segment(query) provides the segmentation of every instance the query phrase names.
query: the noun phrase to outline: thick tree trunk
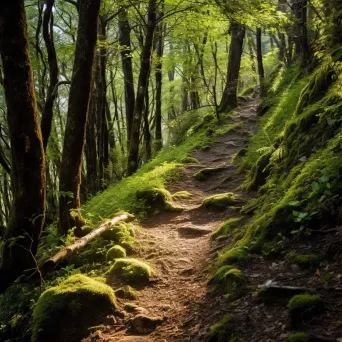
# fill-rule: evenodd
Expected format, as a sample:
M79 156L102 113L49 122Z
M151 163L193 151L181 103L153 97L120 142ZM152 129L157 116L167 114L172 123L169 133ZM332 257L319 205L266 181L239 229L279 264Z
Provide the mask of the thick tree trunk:
M131 33L130 25L128 19L126 10L122 9L119 15L119 40L121 52L122 66L124 78L125 98L126 119L127 133L127 145L129 147L132 130L132 126L134 114L135 100L134 82L133 75L132 57L131 46L130 31Z
M54 0L45 0L45 9L43 19L43 36L47 51L48 56L49 74L49 86L47 92L47 96L42 114L42 118L41 125L43 140L44 149L46 149L47 145L51 132L53 117L53 108L57 93L55 89L58 83L59 72L58 65L57 57L54 45L53 36L53 12Z
M256 35L256 41L257 57L258 71L261 94L264 90L264 80L265 76L264 69L263 61L262 42L262 33L261 28L257 28Z
M45 159L41 131L39 124L38 113L34 89L34 83L29 54L29 45L27 37L26 17L23 0L14 0L10 2L6 1L0 2L0 51L4 74L4 84L7 109L7 117L10 134L12 162L12 168L11 179L13 198L10 217L3 246L0 270L0 293L8 288L24 270L34 265L34 259L45 218L46 183L45 168Z
M72 79L69 98L67 121L65 132L62 162L61 164L59 210L59 231L65 235L73 226L78 229L82 226L83 222L80 211L80 190L81 178L82 156L84 147L86 126L89 102L90 88L92 77L92 69L97 36L97 23L99 14L100 0L81 0L79 6L79 20L75 56Z
M245 34L245 26L238 23L234 22L231 27L231 41L229 55L228 67L226 84L221 101L219 108L219 112L227 112L233 109L237 106L237 91L241 61L242 54L243 50L243 45Z
M157 0L150 0L148 10L148 21L146 31L146 38L142 54L142 58L140 71L138 85L138 89L135 104L134 116L132 126L131 137L129 149L128 162L128 175L132 175L138 168L138 167L140 136L140 130L144 107L144 103L145 93L147 90L148 81L151 67L151 57L153 42L153 37L156 25L156 14Z

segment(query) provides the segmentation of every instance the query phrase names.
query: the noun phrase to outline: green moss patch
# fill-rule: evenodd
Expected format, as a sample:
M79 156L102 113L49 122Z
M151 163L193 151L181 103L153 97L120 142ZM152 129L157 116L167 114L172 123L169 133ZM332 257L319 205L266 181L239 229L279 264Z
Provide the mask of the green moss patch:
M229 236L228 235L228 234L233 232L235 229L239 228L241 224L242 218L231 218L222 225L219 228L219 229L214 232L211 236L214 239L218 239L221 237Z
M191 193L187 191L179 191L172 195L172 198L176 199L181 198L187 198L192 197L192 193Z
M186 164L200 164L199 160L195 158L190 156L187 156L183 158L180 161L181 163Z
M123 281L127 283L132 283L134 284L139 283L143 283L148 282L150 277L152 273L151 267L145 263L139 260L131 258L125 259L116 259L114 263L109 270L109 274L118 277Z
M223 317L223 318L220 322L210 327L210 340L216 341L219 342L224 342L228 341L232 334L233 326L233 320L231 315L227 315Z
M228 208L229 206L234 205L238 202L237 201L235 194L231 193L224 193L222 194L214 195L207 198L203 200L202 205L206 208L210 210L217 211L222 211Z
M303 332L296 332L298 333L291 334L288 339L288 342L309 342L309 335L307 333Z
M298 254L291 252L291 253L287 255L287 259L291 262L299 266L300 268L305 269L315 268L315 267L319 266L320 259L318 255L312 254Z
M116 245L112 247L107 251L106 258L107 261L113 261L116 259L121 258L125 258L126 256L126 250L122 247L118 245Z
M212 168L206 168L199 171L194 174L194 178L199 181L205 181L207 180L213 175L223 171L227 169L227 167L223 167L221 165L220 167Z
M105 240L109 240L123 247L128 251L130 251L134 250L134 245L135 241L134 237L135 231L134 225L130 223L120 222L112 228L106 231L102 236Z
M247 286L247 283L244 277L242 272L237 268L233 266L226 265L219 268L217 272L209 279L209 284L213 285L215 289L223 290L227 294L232 296L235 298L244 292Z
M116 290L115 289L115 293L116 297L124 299L129 299L133 300L137 298L137 291L133 288L131 286L127 285L128 286L124 286Z
M247 260L249 255L244 248L235 247L234 248L228 249L222 252L219 257L219 262L221 265L225 265L234 264L246 261Z
M102 323L106 316L117 312L115 295L112 289L103 283L80 274L70 277L58 286L52 287L44 292L39 299L33 313L33 334L32 341L37 342L56 341L79 341L87 335L89 327Z
M299 327L304 323L312 319L312 317L317 315L322 312L323 307L323 303L319 295L313 295L303 294L301 295L295 295L289 302L287 306L290 315L292 327L295 329Z

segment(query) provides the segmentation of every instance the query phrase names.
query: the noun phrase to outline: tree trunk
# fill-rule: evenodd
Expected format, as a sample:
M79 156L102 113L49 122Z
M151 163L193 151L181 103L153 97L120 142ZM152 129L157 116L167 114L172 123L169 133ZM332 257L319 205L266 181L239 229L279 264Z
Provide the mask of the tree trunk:
M150 109L149 96L149 92L148 88L150 83L148 80L147 89L145 93L145 98L144 117L144 121L143 130L145 146L145 160L148 161L152 158L152 140L149 122L149 113Z
M162 62L164 46L163 28L163 24L164 23L160 22L156 29L156 51L157 59L155 76L156 84L156 101L155 124L156 126L155 131L155 150L156 152L160 151L163 145L162 136ZM159 13L159 17L163 17L163 13Z
M257 58L258 70L259 80L260 86L260 90L262 94L264 91L264 80L265 76L264 69L263 61L262 44L262 33L261 28L257 28L256 37Z
M43 140L44 149L46 150L47 145L51 132L53 117L53 108L57 93L55 90L55 88L58 82L59 73L57 57L54 44L53 37L53 12L54 0L45 0L45 9L43 19L43 36L47 51L48 56L49 74L49 86L47 92L47 96L42 114L42 118L41 125Z
M0 51L4 74L4 84L7 109L7 117L10 134L12 163L11 181L13 197L10 217L3 246L0 270L0 293L6 290L24 270L34 265L34 259L45 218L46 183L45 162L41 130L39 125L38 112L34 89L34 83L29 54L29 47L25 12L23 0L14 0L10 2L6 1L0 2Z
M128 175L132 175L138 168L138 167L140 136L140 128L143 114L145 93L147 90L148 81L151 67L151 57L153 42L153 37L156 25L156 14L157 0L150 0L148 10L148 21L146 31L146 38L142 54L142 58L140 71L138 85L138 89L135 104L134 116L132 126L131 137L129 149L128 162Z
M245 34L245 26L238 23L234 22L231 27L231 41L229 55L228 67L226 84L219 107L219 112L227 112L237 107L237 91L241 61L242 54L243 50L243 45Z
M92 69L97 36L97 23L99 14L100 0L81 0L79 4L79 21L74 64L69 99L67 121L65 132L62 162L61 164L59 210L59 231L65 235L73 226L78 229L82 226L83 220L80 211L80 190L81 178L82 156L84 147L86 126L89 102L90 88L92 77Z
M124 78L125 98L126 119L127 133L127 146L131 145L130 144L130 140L132 131L132 126L134 114L135 100L134 82L133 75L131 44L130 34L131 30L127 15L127 11L125 9L121 9L119 16L119 40L121 52L122 66Z

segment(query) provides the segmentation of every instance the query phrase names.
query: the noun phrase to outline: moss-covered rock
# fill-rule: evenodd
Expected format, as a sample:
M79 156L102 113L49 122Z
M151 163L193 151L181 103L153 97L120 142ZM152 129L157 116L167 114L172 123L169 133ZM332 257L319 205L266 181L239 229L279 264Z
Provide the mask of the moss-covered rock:
M125 258L126 256L126 250L122 247L118 245L116 245L112 247L107 251L106 258L107 261L113 261L116 259L121 258Z
M249 255L244 248L235 247L234 248L225 250L220 254L219 258L219 262L221 265L225 265L234 264L246 261L248 259Z
M210 168L206 168L199 171L194 174L194 178L199 181L206 181L210 177L213 175L223 171L227 169L227 167L226 167L218 166L220 167Z
M87 335L89 327L102 323L106 316L118 312L116 306L116 299L113 290L108 286L101 282L83 275L79 274L70 277L58 286L52 287L47 290L41 295L33 312L33 332L32 341L35 342L57 342L64 341L77 342Z
M288 342L309 342L309 335L307 333L303 332L296 332L298 333L291 334L288 339Z
M222 211L228 208L229 206L234 205L238 202L237 201L235 194L231 193L224 193L222 194L214 195L207 198L203 200L202 205L206 208L210 210L217 211Z
M131 286L127 285L128 286L124 286L116 290L115 289L115 293L116 297L123 299L129 299L133 300L137 298L137 291L133 288Z
M297 265L301 268L304 269L308 269L317 267L319 265L320 259L318 255L312 254L297 254L293 252L292 252L287 255L287 259L291 262Z
M136 304L128 302L129 303L124 303L124 307L125 311L130 312L134 312L138 306Z
M130 251L134 250L134 246L135 240L134 241L135 230L134 225L130 223L120 222L112 228L106 231L102 236L105 240L109 240L123 247L128 251L130 252Z
M183 157L185 158L181 159L181 163L186 164L200 164L200 161L199 163L198 159L195 158L190 156L186 156L188 157Z
M214 232L213 232L211 236L213 239L217 239L223 236L225 236L226 237L229 233L233 232L236 228L240 227L242 219L243 218L231 218L222 225Z
M301 294L303 295L296 295L292 297L287 306L290 315L291 323L293 328L297 328L303 323L307 321L312 319L312 317L317 315L321 312L323 307L323 303L319 295Z
M233 319L231 315L227 315L223 317L223 318L220 322L210 327L209 340L209 341L214 342L224 342L228 341L232 334L233 324Z
M188 198L192 196L192 194L190 192L186 191L179 191L172 195L172 198L178 199L179 198Z
M237 268L233 266L226 265L219 268L219 269L209 281L209 284L213 285L215 289L223 290L227 294L232 296L235 298L241 294L245 291L247 287L247 283L242 272Z
M119 277L123 281L127 283L132 283L132 284L148 282L149 279L152 274L151 267L145 263L139 260L132 258L127 258L125 259L116 259L114 263L109 270L109 274Z
M156 214L162 211L180 211L184 209L177 206L172 203L172 196L170 192L165 189L159 188L152 188L148 189L140 190L136 192L136 198L139 202L140 211L150 214Z

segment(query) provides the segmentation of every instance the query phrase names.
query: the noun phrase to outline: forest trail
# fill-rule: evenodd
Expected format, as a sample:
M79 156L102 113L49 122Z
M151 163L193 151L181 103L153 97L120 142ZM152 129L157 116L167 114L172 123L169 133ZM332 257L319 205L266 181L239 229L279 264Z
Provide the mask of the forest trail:
M241 184L244 178L244 174L237 174L235 166L230 163L236 153L246 146L250 134L254 132L256 125L257 100L250 100L239 107L234 122L241 122L241 126L220 137L219 141L204 151L196 151L191 154L201 163L185 165L181 180L168 185L168 190L173 194L179 191L187 191L191 193L192 197L179 199L175 203L187 209L180 213L163 213L145 221L137 235L137 241L139 248L139 258L146 260L154 266L156 275L149 286L139 289L137 300L128 301L139 306L135 313L141 312L150 316L165 318L163 322L149 337L128 337L129 332L121 331L102 333L103 341L134 341L203 341L210 325L222 317L218 304L208 293L207 284L210 266L221 247L210 239L210 233L215 230L227 219L239 215L232 208L222 212L211 212L201 207L202 200L211 195L229 192L236 192L244 203L247 199L246 194L235 190ZM221 166L224 168L210 177L207 181L202 182L195 179L194 175L197 171L209 167L213 168Z

